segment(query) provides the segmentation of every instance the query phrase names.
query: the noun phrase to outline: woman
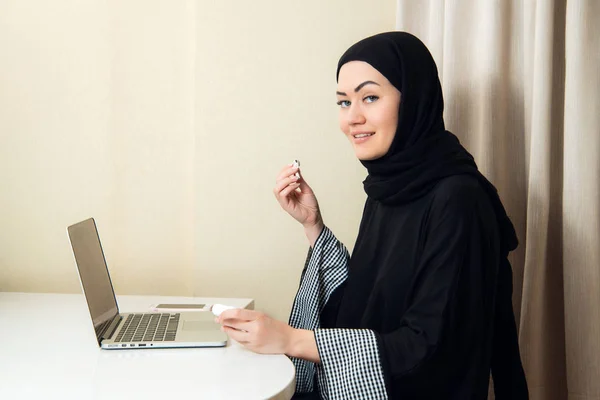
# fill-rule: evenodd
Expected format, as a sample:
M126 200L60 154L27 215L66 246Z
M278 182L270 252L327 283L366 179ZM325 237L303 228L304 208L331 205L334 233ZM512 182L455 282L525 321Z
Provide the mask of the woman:
M369 172L363 186L368 196L352 256L323 223L315 196L305 180L294 176L298 169L288 165L279 174L274 192L282 207L304 226L311 247L288 325L253 310L229 310L217 319L230 336L256 352L288 354L296 366L297 394L332 399L486 399L491 370L497 399L528 399L527 386L520 358L511 300L513 275L506 255L517 246L516 234L493 185L479 173L473 158L444 126L442 92L435 64L428 50L415 36L401 32L388 32L356 42L340 59L337 72L341 130L349 139L359 160Z

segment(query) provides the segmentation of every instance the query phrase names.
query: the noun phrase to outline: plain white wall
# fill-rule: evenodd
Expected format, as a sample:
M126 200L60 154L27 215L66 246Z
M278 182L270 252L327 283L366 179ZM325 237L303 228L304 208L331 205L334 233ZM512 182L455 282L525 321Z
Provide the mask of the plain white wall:
M335 68L338 58L349 45L366 36L395 28L395 2L390 0L210 2L126 1L37 1L11 0L0 3L0 291L81 292L66 233L66 225L95 216L117 294L149 294L254 297L257 308L286 320L308 248L301 226L280 209L271 191L279 168L297 158L302 162L303 174L318 195L327 226L351 249L354 242L365 197L361 183L366 173L337 127Z

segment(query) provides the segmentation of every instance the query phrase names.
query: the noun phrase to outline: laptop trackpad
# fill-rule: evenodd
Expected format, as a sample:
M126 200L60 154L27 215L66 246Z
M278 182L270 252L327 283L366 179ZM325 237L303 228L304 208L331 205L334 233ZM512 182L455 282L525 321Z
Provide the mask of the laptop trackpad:
M183 330L190 331L201 331L214 330L218 328L217 324L213 322L208 321L190 320L185 320L183 326Z

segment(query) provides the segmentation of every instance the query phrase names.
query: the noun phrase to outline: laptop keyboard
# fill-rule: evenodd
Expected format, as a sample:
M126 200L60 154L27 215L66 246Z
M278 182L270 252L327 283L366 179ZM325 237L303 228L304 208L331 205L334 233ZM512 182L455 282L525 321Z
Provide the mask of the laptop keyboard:
M115 342L170 341L174 341L176 337L176 333L180 318L180 314L158 313L154 314L130 314L126 319L123 326L115 339Z

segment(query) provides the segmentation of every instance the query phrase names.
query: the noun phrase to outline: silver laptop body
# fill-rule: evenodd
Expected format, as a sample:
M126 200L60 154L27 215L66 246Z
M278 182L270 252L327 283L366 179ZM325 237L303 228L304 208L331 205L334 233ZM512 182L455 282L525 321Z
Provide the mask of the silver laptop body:
M212 314L205 312L160 313L158 312L120 313L94 219L90 218L67 228L81 283L88 306L98 342L101 348L106 349L174 348L179 347L221 347L227 344L227 335L220 330L220 325L214 322Z

